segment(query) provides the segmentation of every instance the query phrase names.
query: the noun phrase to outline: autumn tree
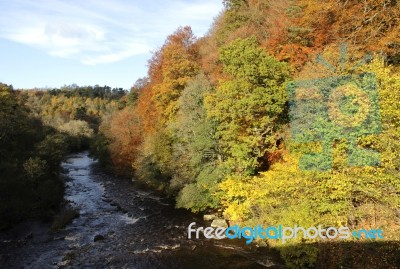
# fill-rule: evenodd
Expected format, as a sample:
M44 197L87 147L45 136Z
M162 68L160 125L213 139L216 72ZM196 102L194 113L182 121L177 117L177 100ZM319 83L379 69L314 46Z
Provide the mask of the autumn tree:
M147 177L142 175L157 175L158 179L165 178L166 183L171 175L171 168L169 164L172 157L172 146L174 137L166 127L176 120L176 114L178 110L178 99L189 81L198 73L199 67L199 56L195 38L190 27L180 27L177 31L168 37L165 43L158 51L154 53L153 57L149 63L149 69L148 73L149 81L147 85L141 91L137 103L137 110L142 128L142 132L143 142L137 159L134 165L137 175L142 178Z
M0 229L6 228L13 223L29 217L51 217L58 208L63 198L64 185L59 176L61 158L67 153L67 137L61 134L57 134L52 128L44 126L40 120L30 116L29 109L18 100L16 91L10 86L0 83Z
M170 185L170 188L177 191L177 206L187 208L197 212L203 210L210 208L214 208L219 205L217 197L213 195L222 176L219 170L219 153L218 142L214 136L216 129L216 123L208 118L206 110L204 106L204 95L213 91L212 86L204 74L200 74L187 85L178 101L178 112L176 122L169 127L175 135L175 142L173 146L173 158L171 164L174 170Z
M206 96L206 105L209 117L218 123L216 135L222 148L226 165L234 172L244 175L253 174L259 166L259 158L263 156L268 149L274 148L277 138L277 133L280 127L279 121L283 115L286 99L284 83L289 76L289 70L286 64L279 62L259 47L254 37L245 39L239 39L227 45L221 49L221 60L224 66L224 71L232 77L222 82L215 92Z
M198 51L195 42L195 38L190 27L184 27L178 29L175 33L168 37L166 42L162 49L162 73L163 77L161 83L155 85L156 94L154 98L155 104L160 111L162 111L162 122L171 122L177 111L177 100L190 79L196 75L198 71Z

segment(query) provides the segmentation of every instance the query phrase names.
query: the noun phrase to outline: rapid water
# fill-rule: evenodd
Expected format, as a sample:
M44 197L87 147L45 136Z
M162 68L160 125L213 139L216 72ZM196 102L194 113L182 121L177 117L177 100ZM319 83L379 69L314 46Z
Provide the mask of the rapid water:
M169 200L152 191L143 189L129 180L105 174L97 162L90 158L87 152L72 155L62 164L67 178L65 198L74 207L79 208L80 216L62 230L55 233L49 233L49 225L37 222L25 222L0 235L0 268L168 268L255 268L283 268L276 253L267 248L259 248L255 246L246 246L244 242L228 240L187 239L187 226L192 222L196 222L196 226L209 226L201 218L183 210L175 209Z

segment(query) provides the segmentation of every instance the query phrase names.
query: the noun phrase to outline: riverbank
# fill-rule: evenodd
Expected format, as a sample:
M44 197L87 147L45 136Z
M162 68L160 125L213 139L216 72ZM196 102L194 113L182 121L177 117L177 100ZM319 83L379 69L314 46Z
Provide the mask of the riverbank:
M79 208L80 216L57 233L49 233L50 225L33 222L22 223L0 235L0 268L91 268L95 267L118 268L258 268L284 268L277 253L267 248L248 247L242 241L222 240L188 240L187 235L187 225L192 222L203 223L201 217L192 214L185 210L177 210L168 200L149 190L142 189L130 181L104 173L98 163L89 157L87 152L70 156L62 165L67 175L65 199L74 207Z

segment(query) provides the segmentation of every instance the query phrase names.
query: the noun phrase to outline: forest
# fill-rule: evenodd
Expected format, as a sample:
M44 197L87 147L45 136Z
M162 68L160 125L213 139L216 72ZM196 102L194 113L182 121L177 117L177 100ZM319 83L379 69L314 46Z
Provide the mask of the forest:
M124 90L98 86L92 87L77 87L76 85L66 86L60 89L43 90L15 90L9 85L1 84L0 127L1 132L0 141L0 161L0 228L4 229L14 223L27 218L51 219L63 203L64 183L60 175L60 163L68 153L79 151L90 148L91 141L97 132L102 117L120 109L126 105L127 94Z
M320 1L226 0L225 10L216 20L205 37L196 38L189 27L181 27L169 36L162 47L154 53L148 64L148 76L137 82L138 99L115 114L100 125L100 131L106 138L111 159L117 171L132 171L136 177L176 198L176 206L196 212L219 212L232 224L250 225L277 223L288 226L299 225L304 227L337 225L355 229L365 227L381 227L385 232L385 241L399 240L400 139L400 2L381 0L371 1ZM380 132L367 132L359 137L333 136L330 145L330 169L308 170L298 168L302 154L325 150L320 140L294 140L289 110L288 86L291 81L308 80L349 75L353 76L371 72L375 77L380 109ZM321 247L310 244L300 249L282 250L282 256L299 258L287 264L293 269L315 265ZM350 139L356 147L374 150L382 154L378 166L349 165ZM346 59L341 54L343 44L347 44ZM354 69L367 53L371 57ZM316 60L321 55L329 65ZM329 66L340 67L332 71Z
M311 227L315 226L346 226L352 229L381 228L384 232L384 241L392 245L374 245L376 252L385 259L394 258L393 249L400 248L400 94L400 2L395 0L346 1L330 0L224 0L225 9L215 20L207 35L197 38L189 26L183 26L167 37L164 44L154 52L148 63L148 75L138 80L128 92L108 87L79 87L74 85L52 90L13 90L9 85L1 84L0 127L0 185L1 199L0 203L1 227L31 215L48 217L56 211L62 199L63 185L58 176L60 162L67 152L90 148L93 155L115 173L133 177L162 192L175 201L177 207L197 213L214 213L229 221L229 225L254 226L258 224ZM376 118L351 119L364 127L357 129L358 135L347 135L351 128L313 125L321 133L312 138L296 133L309 122L297 123L293 117L292 90L297 81L326 81L337 77L351 79L361 78L358 88L367 83L374 84ZM328 259L332 267L356 259L349 253L356 250L368 255L368 246L363 249L355 243L372 243L361 237L340 248L337 244L330 248L316 240L294 240L283 245L275 241L256 242L278 248L288 268L313 268ZM356 108L364 101L354 93L350 100L349 117L361 112ZM359 148L379 153L379 160L373 164L370 155L352 157ZM303 112L307 122L320 120L312 110ZM310 156L311 167L320 165L319 169L311 169L304 164L305 156ZM372 261L360 259L359 269ZM314 153L322 153L324 160L317 160ZM312 101L323 106L324 98ZM374 74L369 82L364 74Z

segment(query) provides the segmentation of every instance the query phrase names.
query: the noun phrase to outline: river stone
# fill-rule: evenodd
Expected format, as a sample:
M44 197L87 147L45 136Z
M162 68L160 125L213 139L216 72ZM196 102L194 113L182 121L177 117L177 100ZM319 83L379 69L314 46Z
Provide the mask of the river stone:
M216 216L213 214L207 214L203 216L203 220L206 221L210 221L214 220Z
M211 227L216 228L220 227L224 228L228 228L228 224L227 224L226 220L222 219L214 219L211 224Z
M30 233L27 235L26 235L25 239L27 240L28 239L32 239L33 237L33 233L32 232Z
M105 239L106 238L102 235L96 235L94 238L94 242L100 241Z

